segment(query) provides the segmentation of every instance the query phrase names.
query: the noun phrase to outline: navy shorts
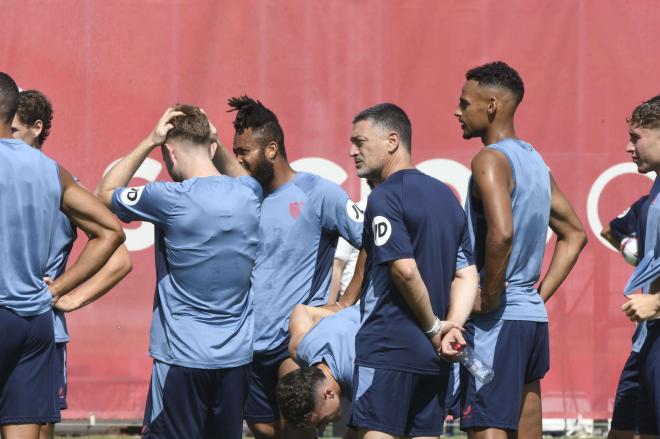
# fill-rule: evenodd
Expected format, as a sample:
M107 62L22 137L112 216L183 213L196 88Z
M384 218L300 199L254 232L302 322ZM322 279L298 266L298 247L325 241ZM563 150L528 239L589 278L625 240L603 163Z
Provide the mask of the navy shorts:
M158 361L154 361L150 386L143 424L142 438L187 438L194 439L203 438L214 439L219 438L242 439L243 410L248 387L249 373L249 365L223 369L197 369L171 365Z
M448 375L423 375L414 373L356 366L353 381L353 396L348 423L350 427L382 432L397 436L439 436L443 430L445 410L444 406L448 382Z
M289 357L288 346L288 340L274 350L262 352L254 352L253 359L251 366L250 386L245 409L244 419L249 422L258 423L270 423L274 422L280 418L279 409L276 397L276 388L278 380L278 375L279 367L284 360Z
M648 332L640 353L631 352L622 372L617 389L614 406L611 428L616 430L631 431L646 435L660 435L660 378L660 320L647 322Z
M490 320L488 321L470 321L465 326L464 337L486 364L491 364L494 372L494 379L485 385L478 381L465 368L461 366L461 429L482 428L493 428L517 431L522 403L523 385L542 379L549 369L549 338L547 322Z
M54 364L57 380L57 385L58 389L56 401L60 410L68 409L67 408L67 342L55 343L55 366Z
M55 351L53 324L53 314L50 310L37 316L21 317L6 308L0 307L0 379L0 425L9 424L21 424L52 423L60 421L59 407L56 402L57 388L57 379L53 366Z

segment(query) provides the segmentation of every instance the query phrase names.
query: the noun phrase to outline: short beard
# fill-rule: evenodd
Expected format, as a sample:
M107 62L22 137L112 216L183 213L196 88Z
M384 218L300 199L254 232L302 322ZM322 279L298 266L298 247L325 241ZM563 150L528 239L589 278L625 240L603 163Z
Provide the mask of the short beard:
M263 189L269 189L274 178L274 164L267 160L265 156L263 148L260 152L259 162L255 166L251 173L253 178L259 182Z

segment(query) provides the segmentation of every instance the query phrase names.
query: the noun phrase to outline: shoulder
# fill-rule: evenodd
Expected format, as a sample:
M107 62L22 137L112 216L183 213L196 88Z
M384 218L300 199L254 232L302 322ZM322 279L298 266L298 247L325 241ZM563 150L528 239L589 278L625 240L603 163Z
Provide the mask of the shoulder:
M474 157L471 162L472 170L474 174L476 170L504 167L509 167L508 161L504 152L503 152L496 147L500 144L495 144L480 150Z
M313 199L325 199L329 197L333 198L335 197L348 198L347 194L341 186L320 176L305 172L298 172L294 178L294 185L302 191L309 197Z
M255 179L250 176L241 176L233 178L237 184L240 184L248 189L261 200L263 197L263 190L260 184ZM232 178L231 176L226 178Z

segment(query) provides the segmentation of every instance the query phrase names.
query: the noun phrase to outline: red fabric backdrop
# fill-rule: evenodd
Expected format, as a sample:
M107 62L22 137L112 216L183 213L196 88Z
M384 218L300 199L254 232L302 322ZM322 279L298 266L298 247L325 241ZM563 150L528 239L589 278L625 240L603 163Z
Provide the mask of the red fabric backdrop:
M650 188L650 180L633 174L609 178L608 169L620 163L626 172L631 166L623 148L627 140L625 119L635 105L660 91L656 77L660 68L660 8L655 0L597 2L564 0L549 2L520 0L443 2L437 1L380 2L375 0L310 2L304 0L219 2L213 0L183 1L25 1L3 3L5 19L0 34L0 69L10 73L22 88L38 88L51 97L55 110L53 129L44 149L92 189L108 165L131 148L150 130L167 105L177 102L198 103L216 121L223 140L230 143L232 115L225 112L227 97L246 93L258 98L274 110L283 124L290 159L320 158L296 163L340 181L355 200L361 197L361 188L347 153L351 119L360 109L385 100L402 105L413 122L413 159L426 171L451 183L459 193L464 190L470 159L480 147L478 141L463 141L453 115L467 68L500 58L519 69L528 90L517 117L518 134L538 147L586 226L591 240L573 272L549 304L552 344L551 371L543 382L545 417L609 417L617 378L629 350L633 327L620 311L622 286L633 269L597 239L598 222L606 222ZM147 338L155 280L150 230L139 224L127 226L135 270L103 300L70 316L69 404L64 417L141 418L150 372ZM136 183L167 177L156 153Z

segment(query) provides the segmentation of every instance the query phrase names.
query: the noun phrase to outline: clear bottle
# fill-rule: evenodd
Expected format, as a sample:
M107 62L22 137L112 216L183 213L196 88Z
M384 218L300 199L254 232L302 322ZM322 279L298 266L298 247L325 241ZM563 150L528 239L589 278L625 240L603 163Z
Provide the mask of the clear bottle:
M462 346L456 342L453 346L455 350L459 351L458 358L460 362L476 379L485 384L491 381L494 377L494 372L491 366L487 364L475 353L469 345Z

